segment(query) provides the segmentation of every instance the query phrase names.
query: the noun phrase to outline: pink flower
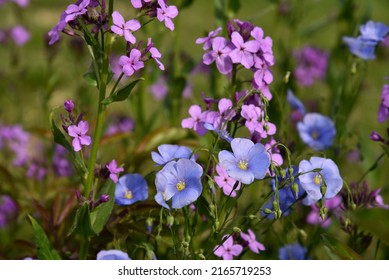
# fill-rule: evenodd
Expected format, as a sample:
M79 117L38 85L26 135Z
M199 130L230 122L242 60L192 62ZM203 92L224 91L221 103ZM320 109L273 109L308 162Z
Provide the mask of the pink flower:
M140 60L141 54L141 52L137 49L132 49L130 53L130 57L125 56L121 56L119 60L119 64L122 68L122 70L127 77L131 76L138 70L144 67L144 62Z
M68 133L71 137L75 137L74 138L72 142L72 145L75 151L77 152L81 150L81 146L84 145L89 146L91 143L91 137L86 135L87 132L89 128L88 122L86 121L81 121L76 125L72 125L68 127Z
M165 22L165 26L172 31L174 30L174 24L172 20L171 19L176 17L178 14L178 10L176 6L167 6L164 0L158 0L158 5L159 3L160 8L157 8L157 17L160 22L164 21Z
M109 176L114 183L116 183L118 182L118 178L117 174L120 172L122 172L125 170L121 167L119 168L118 169L116 160L112 160L109 164L106 165L106 168L109 170L110 174Z
M248 229L248 234L241 232L241 238L247 242L248 242L248 246L251 251L257 254L261 253L259 252L265 250L265 246L261 243L256 240L256 236L254 232L250 229Z
M124 36L126 41L127 41L133 44L136 42L136 39L132 32L138 30L141 26L138 20L133 19L126 22L125 21L123 17L118 11L114 11L112 14L113 24L111 27L111 31L119 35L120 36Z
M203 135L206 134L207 130L204 126L204 121L205 123L207 111L203 112L201 111L201 107L197 105L192 105L189 109L189 113L191 117L182 120L181 125L184 128L190 128L196 131L199 135Z
M224 194L231 197L235 197L236 195L236 191L240 190L241 185L240 181L235 189L234 190L234 186L236 183L238 181L230 177L225 169L219 164L217 165L216 166L216 170L219 176L215 176L214 179L216 183L219 187L223 189Z
M234 256L239 256L243 250L242 246L238 244L234 244L234 243L232 235L225 240L223 244L215 246L214 250L214 254L219 257L221 257L225 260L232 260ZM223 238L223 239L227 237L227 235L226 234Z

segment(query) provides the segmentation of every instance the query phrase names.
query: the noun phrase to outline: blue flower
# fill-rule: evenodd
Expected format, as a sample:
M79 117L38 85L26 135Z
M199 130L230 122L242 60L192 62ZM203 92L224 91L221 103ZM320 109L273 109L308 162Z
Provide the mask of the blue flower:
M118 205L130 205L138 201L142 201L148 199L148 186L146 181L141 174L133 173L135 174L127 174L120 177L115 190L115 203Z
M364 25L360 25L360 30L361 36L363 40L368 40L375 41L376 43L380 42L384 40L386 35L389 33L389 27L382 23L378 22L374 22L370 20Z
M369 40L365 40L360 36L356 38L350 37L345 37L345 36L341 39L343 39L344 43L348 46L351 53L365 60L370 60L375 59L375 47L377 43L374 41Z
M127 253L124 252L119 250L101 250L97 255L97 260L131 260Z
M152 158L156 165L163 165L170 161L182 158L186 158L188 159L192 156L192 152L188 147L175 145L165 144L158 146L158 149L159 153L155 152L151 153Z
M230 177L245 184L251 184L256 179L263 179L265 176L270 165L270 157L264 146L260 143L254 144L251 140L242 138L234 138L231 142L232 153L225 150L219 152L219 159L220 165L225 169Z
M307 248L304 247L298 243L293 243L295 244L289 244L284 246L279 249L278 254L280 260L304 260L308 259L307 256Z
M322 198L324 193L324 198L329 199L333 198L341 189L343 185L343 181L339 173L338 167L331 159L327 159L319 157L311 157L309 161L305 160L301 161L299 165L299 173L303 173L299 177L300 183L302 188L307 192L307 196L304 200L303 203L307 205L311 205ZM315 169L321 171L310 172Z
M299 177L296 177L298 173L298 169L296 166L292 166L293 172L293 177L295 177L294 182L298 187L298 192L296 193L292 190L292 186L288 169L286 169L286 176L284 179L279 176L278 179L278 183L280 187L278 191L279 195L279 205L283 216L289 215L292 205L305 194L304 190L300 185ZM274 219L274 213L266 214L263 210L267 208L267 209L274 210L273 203L275 197L274 193L264 206L263 204L261 211L262 215L268 219ZM271 180L271 185L274 192L275 190L275 179Z
M312 148L319 151L323 150L332 146L334 137L336 133L336 130L333 121L329 118L318 113L309 113L304 116L304 120L297 124L297 128L300 136L303 142Z
M157 173L155 182L157 190L157 193L155 199L157 203L166 208L170 209L169 205L165 203L171 199L171 207L177 209L188 205L195 201L200 195L202 191L201 177L203 173L202 167L194 161L187 159L180 159L177 161L172 161L168 163Z
M296 97L292 91L293 90L288 89L287 92L287 100L289 104L292 108L294 111L298 111L302 116L305 115L306 111L305 107L301 101Z

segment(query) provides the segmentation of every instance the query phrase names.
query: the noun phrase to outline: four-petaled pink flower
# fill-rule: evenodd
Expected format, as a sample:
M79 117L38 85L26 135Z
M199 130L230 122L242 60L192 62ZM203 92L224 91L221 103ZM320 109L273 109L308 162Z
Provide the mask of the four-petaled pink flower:
M223 244L215 246L214 250L214 254L219 257L221 257L225 260L232 260L234 256L239 256L243 250L243 248L241 245L232 243L234 242L232 235L225 240ZM222 237L225 238L226 236Z
M130 53L130 57L125 56L121 56L118 63L122 68L122 70L127 77L131 76L138 70L144 67L144 62L140 60L141 54L141 52L137 49L132 49Z
M110 163L106 165L106 167L110 173L109 178L115 183L119 182L118 181L118 177L117 174L120 172L124 171L124 168L120 167L118 169L116 160L113 159Z
M216 170L219 176L215 176L214 179L216 183L219 187L223 189L224 194L231 197L235 197L236 195L236 191L240 190L241 184L239 181L237 186L234 190L234 187L237 181L229 176L226 170L219 164L216 165Z
M151 0L131 0L131 5L132 3L133 7L139 9L137 8L142 8L143 4L142 2L143 2L147 3L153 1Z
M160 8L157 8L157 17L160 22L164 21L165 22L165 26L172 31L174 30L174 24L172 20L171 19L176 17L178 14L178 10L176 6L167 6L164 0L158 0L158 5L159 3Z
M75 4L70 4L67 8L65 12L66 13L65 22L67 23L74 20L80 15L87 13L87 6L89 5L90 1L91 0L83 0L79 5Z
M231 35L231 40L235 47L237 48L230 52L230 56L233 63L241 63L245 68L249 69L254 66L254 56L253 54L257 53L260 48L260 45L258 41L253 40L244 42L243 38L238 32L234 31Z
M256 240L256 236L254 232L250 229L248 229L248 234L241 232L241 235L242 239L249 243L247 245L251 251L257 254L261 253L259 252L265 250L265 246L261 243Z
M204 54L203 59L203 63L209 66L212 62L216 61L216 65L219 72L223 74L227 74L231 72L232 70L232 63L231 59L229 55L232 49L229 42L224 38L222 37L218 37L213 40L212 45L212 50Z
M72 125L68 127L68 133L71 137L75 137L74 138L72 142L72 145L75 151L77 152L81 150L81 146L84 145L89 146L91 143L91 137L86 135L87 131L88 133L89 126L87 121L81 121L76 125Z
M189 109L189 113L191 117L182 120L181 125L184 128L190 128L196 131L199 135L203 135L206 134L207 130L205 129L204 124L206 120L206 116L207 112L202 112L201 107L197 105L192 105Z
M196 40L196 44L204 44L203 46L203 50L208 50L212 45L213 39L217 36L218 36L222 29L223 28L219 27L215 30L210 32L209 33L207 37L203 37L199 38Z
M135 19L130 20L126 22L125 21L123 17L118 11L114 11L112 14L113 24L111 27L111 31L119 35L119 36L123 36L124 35L125 40L133 44L136 42L136 39L132 32L138 30L141 26L139 22Z

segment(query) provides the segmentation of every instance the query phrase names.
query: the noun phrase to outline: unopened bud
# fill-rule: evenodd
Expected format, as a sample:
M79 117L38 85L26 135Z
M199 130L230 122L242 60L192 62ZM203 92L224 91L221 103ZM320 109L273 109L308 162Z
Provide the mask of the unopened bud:
M198 256L201 260L205 260L206 259L204 255L201 253L199 254L198 255Z
M299 230L298 231L298 232L302 239L305 240L307 239L307 235L305 231L301 229Z
M146 220L146 226L148 233L151 233L152 231L153 225L153 221L154 219L150 217L149 216Z
M325 207L324 207L320 209L320 216L323 221L324 221L327 215L328 211L329 210Z
M233 227L233 231L237 233L240 233L241 231L241 229L237 227Z
M293 183L291 187L292 190L294 194L296 199L298 198L299 188L299 187L297 183Z
M174 217L170 215L168 216L167 217L167 225L170 229L171 225L172 227L174 223Z
M189 247L189 243L185 241L184 242L183 240L182 245L184 248L188 248Z
M279 205L277 201L275 199L272 203L273 205L273 209L277 210L278 208L279 210Z
M259 218L255 215L251 215L253 214L249 215L249 219L252 220L258 219Z
M286 172L283 168L281 171L280 169L280 174L283 179L286 177Z
M324 198L326 193L327 187L326 185L325 185L321 185L320 188L321 193Z
M287 71L283 79L283 81L286 85L289 81L289 80L291 72L289 71Z
M279 210L276 210L274 214L275 218L276 219L277 219L281 218L282 214L282 212L279 208Z
M263 210L265 214L272 214L273 212L271 209L267 208L266 208Z
M73 110L75 106L72 100L66 100L64 103L64 107L67 112L71 113Z

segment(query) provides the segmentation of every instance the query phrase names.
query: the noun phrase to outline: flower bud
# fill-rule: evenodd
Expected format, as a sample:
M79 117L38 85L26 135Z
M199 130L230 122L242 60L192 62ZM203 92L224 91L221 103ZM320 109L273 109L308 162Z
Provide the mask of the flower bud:
M73 110L75 106L72 100L66 100L64 103L64 107L67 112L71 113Z
M241 231L241 229L237 227L233 227L233 231L237 233L240 233Z
M174 217L170 215L168 216L167 217L167 225L170 229L172 225L173 227L174 221Z

